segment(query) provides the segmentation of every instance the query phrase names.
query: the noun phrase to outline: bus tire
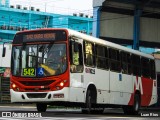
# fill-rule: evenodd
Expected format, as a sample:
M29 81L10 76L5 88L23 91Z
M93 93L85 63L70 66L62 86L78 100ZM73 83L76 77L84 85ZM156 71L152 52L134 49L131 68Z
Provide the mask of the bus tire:
M37 103L36 105L38 113L39 112L46 112L47 106L47 104L41 103Z
M86 99L85 108L82 108L82 113L83 113L87 114L88 112L88 114L91 113L92 109L92 105L91 100L92 102L91 90L89 89L87 90Z
M133 115L137 115L139 112L140 107L141 105L140 106L141 102L140 95L139 94L135 94L134 98L134 102L133 106L124 106L123 108L124 114Z

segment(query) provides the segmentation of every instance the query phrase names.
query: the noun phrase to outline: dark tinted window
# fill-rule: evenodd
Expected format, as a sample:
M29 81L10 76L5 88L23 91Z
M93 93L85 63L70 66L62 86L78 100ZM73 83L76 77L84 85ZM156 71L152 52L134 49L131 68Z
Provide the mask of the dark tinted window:
M150 78L150 60L146 58L143 58L142 56L141 60L142 74L143 78L144 77Z
M133 54L131 58L132 58L132 62L133 68L132 66L133 70L133 75L137 76L141 76L141 67L140 56L136 55Z
M109 65L108 67L108 51L106 47L100 45L96 45L96 62L97 68L108 69Z
M127 74L131 74L132 72L131 58L130 54L126 52L121 52L121 59L122 69L122 73Z
M111 71L120 72L121 70L120 56L119 50L113 49L114 48L109 48L109 57L110 69Z
M150 60L150 65L151 77L152 79L156 79L156 73L155 68L155 64L154 60Z

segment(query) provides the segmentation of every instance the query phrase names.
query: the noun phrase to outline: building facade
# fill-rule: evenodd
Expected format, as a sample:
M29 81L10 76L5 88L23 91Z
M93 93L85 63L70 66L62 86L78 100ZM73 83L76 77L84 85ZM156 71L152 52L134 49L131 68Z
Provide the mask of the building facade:
M42 28L68 28L72 29L89 34L92 34L92 17L90 17L81 13L70 15L65 15L57 14L42 12L41 13L40 8L30 7L23 7L20 5L18 5L14 6L9 4L10 2L10 0L0 0L0 44L2 44L5 42L11 42L16 32L26 30Z
M93 20L94 18L93 25L93 36L94 36L119 44L124 45L128 47L128 46L136 50L137 50L151 54L151 53L155 52L155 49L160 48L160 41L159 43L160 35L160 13L159 15L160 7L160 1L158 0L106 0L93 0Z

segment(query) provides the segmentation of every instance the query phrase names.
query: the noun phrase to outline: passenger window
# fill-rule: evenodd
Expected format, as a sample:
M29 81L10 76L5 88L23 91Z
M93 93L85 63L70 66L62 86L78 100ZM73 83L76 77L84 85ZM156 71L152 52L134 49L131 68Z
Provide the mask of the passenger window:
M98 45L96 45L96 62L97 68L108 69L108 51L106 47Z
M150 78L150 60L146 58L141 58L141 62L142 72L142 76L145 77Z
M71 41L70 44L70 53L71 67L71 72L74 73L79 73L83 72L83 57L82 52L83 54L82 49L82 45L80 43L73 41Z
M127 54L128 67L128 74L132 74L133 70L132 69L131 56L130 54Z
M109 59L110 63L110 70L113 71L117 72L121 72L121 68L120 57L119 50L113 49L114 48L109 48L109 57L110 61Z
M94 67L95 65L95 57L94 52L95 54L94 49L94 44L90 42L85 41L84 44L84 48L85 54L84 52L85 60L85 65L88 66Z
M122 73L127 74L131 74L132 72L131 58L129 53L125 52L122 51L121 54L121 61L122 69Z
M122 69L122 73L127 74L128 74L128 70L127 59L127 53L125 52L121 52L121 59Z
M141 67L140 56L136 55L132 55L132 64L133 68L132 66L133 74L133 75L137 76L141 76Z
M150 67L151 77L152 79L156 79L156 75L155 64L154 60L150 60Z

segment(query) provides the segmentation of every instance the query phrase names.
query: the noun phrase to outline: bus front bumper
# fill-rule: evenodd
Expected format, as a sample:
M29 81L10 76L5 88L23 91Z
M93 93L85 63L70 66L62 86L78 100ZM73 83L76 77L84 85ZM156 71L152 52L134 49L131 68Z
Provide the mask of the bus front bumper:
M64 88L61 90L56 91L44 92L19 92L15 91L12 89L10 89L11 98L11 102L13 103L17 102L15 103L20 102L33 102L31 103L36 102L34 103L39 102L47 102L62 101L69 101L69 88Z

